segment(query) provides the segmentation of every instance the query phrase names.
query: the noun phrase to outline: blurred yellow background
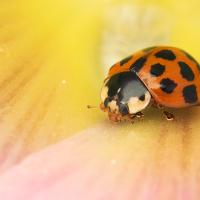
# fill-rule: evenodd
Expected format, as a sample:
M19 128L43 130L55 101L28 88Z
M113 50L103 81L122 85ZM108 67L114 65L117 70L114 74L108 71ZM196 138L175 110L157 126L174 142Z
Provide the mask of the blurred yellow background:
M110 63L117 61L137 49L151 45L164 44L176 46L188 51L200 61L200 15L199 11L200 1L196 0L184 1L163 0L145 1L89 0L36 0L32 1L20 0L0 1L0 127L1 131L0 140L0 147L9 149L15 147L13 151L19 151L26 149L25 151L32 151L72 135L78 131L100 122L107 124L107 116L98 109L90 110L86 108L86 104L98 105L101 85ZM149 126L155 131L159 123L163 123L159 117L154 118L155 123L148 122L143 128L138 124L134 128L149 130Z

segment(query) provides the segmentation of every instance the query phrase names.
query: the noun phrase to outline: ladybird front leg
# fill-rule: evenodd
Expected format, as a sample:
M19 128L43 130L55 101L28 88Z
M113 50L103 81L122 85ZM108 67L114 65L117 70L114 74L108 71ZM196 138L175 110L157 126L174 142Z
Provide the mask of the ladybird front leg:
M164 110L163 113L166 119L166 120L171 121L173 121L175 118L173 114L169 112Z
M142 112L137 112L139 113L132 114L131 113L128 117L132 124L133 123L134 123L135 118L142 119L143 119L144 115Z
M144 115L144 113L140 112L139 112L135 114L137 118L142 119L143 119Z
M133 124L136 117L136 115L134 114L129 114L126 118L126 120L131 122Z

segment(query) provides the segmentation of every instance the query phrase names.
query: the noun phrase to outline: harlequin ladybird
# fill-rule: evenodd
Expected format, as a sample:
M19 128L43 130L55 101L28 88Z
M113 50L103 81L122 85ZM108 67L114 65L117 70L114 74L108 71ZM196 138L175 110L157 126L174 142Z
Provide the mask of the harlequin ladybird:
M103 111L107 111L110 120L116 122L126 119L133 119L136 117L143 117L143 113L141 111L150 106L154 106L160 108L182 108L200 104L200 67L197 61L193 57L183 50L174 47L162 46L157 46L155 47L151 47L141 50L113 65L110 69L107 77L104 82L101 92L101 102L100 107ZM163 112L168 120L173 120L173 115L168 112L163 110Z

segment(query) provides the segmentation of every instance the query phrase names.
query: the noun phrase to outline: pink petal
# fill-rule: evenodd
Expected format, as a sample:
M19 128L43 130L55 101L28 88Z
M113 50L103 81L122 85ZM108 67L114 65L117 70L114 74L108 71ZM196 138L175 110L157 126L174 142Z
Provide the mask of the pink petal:
M158 142L158 137L156 134L154 138L150 135L132 131L127 132L131 125L127 127L118 127L107 124L101 124L97 126L86 130L73 137L37 153L31 155L20 164L9 170L0 177L0 195L4 200L11 199L18 199L22 200L33 199L64 199L83 200L110 199L119 200L124 199L128 200L137 199L197 199L199 192L199 180L197 173L199 164L199 160L193 160L195 156L191 156L188 161L182 156L182 150L180 146L180 141L175 133L163 136L163 141Z

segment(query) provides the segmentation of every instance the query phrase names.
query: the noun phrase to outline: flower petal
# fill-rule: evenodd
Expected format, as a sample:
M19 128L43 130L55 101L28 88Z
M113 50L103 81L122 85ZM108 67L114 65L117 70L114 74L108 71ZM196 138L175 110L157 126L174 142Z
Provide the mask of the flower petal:
M103 199L156 199L168 199L178 197L175 199L195 199L200 191L198 188L199 183L198 170L200 162L197 158L199 153L198 136L197 130L186 134L183 122L166 126L164 121L160 126L163 126L163 133L156 129L157 123L154 128L155 133L147 133L145 130L148 126L131 125L119 126L107 123L99 124L92 128L85 130L66 140L30 156L17 166L9 170L0 177L0 195L4 200L11 199L49 199L86 199L90 200ZM170 132L171 127L180 129L179 133ZM151 121L145 123L151 123Z

